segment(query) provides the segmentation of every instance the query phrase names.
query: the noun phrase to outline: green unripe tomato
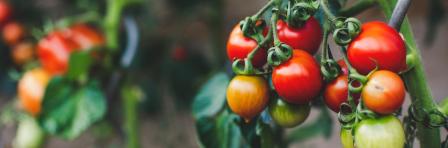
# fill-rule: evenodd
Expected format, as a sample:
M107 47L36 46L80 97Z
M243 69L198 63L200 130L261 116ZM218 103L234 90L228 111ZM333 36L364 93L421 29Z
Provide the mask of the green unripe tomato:
M357 148L402 148L405 143L405 135L403 127L400 121L395 116L390 115L374 119L367 119L363 120L355 126L355 131L354 129L355 134L354 139L355 137L355 144Z
M352 130L350 129L341 128L340 134L341 140L341 142L343 146L343 148L354 148L354 143L353 139Z
M14 148L39 148L42 146L44 139L44 133L37 123L34 118L28 117L24 117L20 122L18 126L17 133L13 143Z
M271 116L275 123L281 126L286 128L290 128L298 125L304 122L308 116L310 112L310 107L309 103L300 105L292 104L286 102L281 99L275 99L277 100L271 102L269 105L268 109Z

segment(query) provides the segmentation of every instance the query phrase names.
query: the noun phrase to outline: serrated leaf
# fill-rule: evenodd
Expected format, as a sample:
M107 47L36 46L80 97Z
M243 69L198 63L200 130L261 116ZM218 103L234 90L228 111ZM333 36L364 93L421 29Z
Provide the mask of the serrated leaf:
M92 81L85 86L78 89L77 90L72 82L62 77L56 77L52 79L47 87L42 105L42 113L38 119L39 123L45 131L51 134L59 136L66 139L73 139L80 135L80 134L92 124L100 119L104 116L106 109L106 105L105 98L96 81Z
M229 82L229 78L225 73L221 72L216 74L213 77L205 83L196 96L192 105L193 115L196 119L198 119L206 117L212 117L216 115L223 107L225 103L226 93L226 89Z
M69 67L68 71L67 76L69 79L75 79L79 78L84 75L87 74L92 63L92 61L91 56L89 51L75 51L77 52L72 52L70 55L69 63Z

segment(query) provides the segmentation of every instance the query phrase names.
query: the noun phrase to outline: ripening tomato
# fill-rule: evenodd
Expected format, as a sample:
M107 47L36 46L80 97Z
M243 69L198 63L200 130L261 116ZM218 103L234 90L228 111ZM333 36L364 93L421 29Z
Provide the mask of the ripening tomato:
M22 65L32 60L34 56L34 44L30 42L21 42L13 47L11 53L12 58L15 64L20 65Z
M3 0L1 0L0 3L0 24L2 24L6 23L9 19L11 15L11 7L7 1Z
M341 69L341 74L346 75L350 74L349 73L348 67L347 66L344 60L342 59L340 60L337 61L337 62Z
M51 77L46 71L40 68L36 68L25 73L18 83L18 95L20 102L21 107L26 111L31 114L35 116L39 114L41 110L41 102L44 96L45 90L48 83Z
M14 138L13 145L14 148L39 148L43 145L45 137L45 133L36 120L36 119L26 116L25 117L21 117L18 125L17 130L16 137Z
M246 122L249 122L253 118L262 112L266 106L269 100L269 87L267 81L263 77L257 76L252 76L236 75L230 82L228 86L226 94L227 94L227 102L231 110L245 119Z
M363 23L360 34L349 44L347 51L348 59L353 67L357 70L362 74L367 74L376 67L376 63L380 70L389 70L397 73L406 67L406 47L404 42L398 32L386 24L382 22L376 22Z
M47 35L47 36L40 40L37 46L37 54L42 65L45 70L54 75L64 74L68 68L68 63L69 57L71 52L79 49L79 45L74 42L66 37L63 33L55 31Z
M288 26L288 25L285 21L281 20L280 19L277 23L277 30L280 41L285 43L292 47L294 49L302 49L306 51L311 54L315 54L318 50L319 47L322 40L322 31L319 23L314 17L310 17L301 27L295 28Z
M302 50L294 49L292 57L288 60L273 69L272 76L272 82L276 91L282 99L290 103L297 104L303 104L307 103L318 96L322 86L323 81L322 76L320 71L320 67L313 57L308 53Z
M246 37L244 36L239 24L237 24L233 29L228 40L227 45L227 53L229 60L233 61L236 59L245 59L249 53L257 47L258 43L254 40L252 38ZM258 50L255 54L253 59L252 60L252 64L257 67L261 67L262 66L266 63L266 59L267 55L266 50Z
M309 115L311 108L309 104L291 104L286 102L281 99L277 99L276 101L272 101L269 105L268 109L270 114L272 118L275 122L276 124L286 128L290 128L299 125L305 121Z
M357 148L402 148L405 143L405 133L402 125L400 121L395 117L391 115L388 116L380 117L377 119L367 119L363 120L356 125L354 130L354 134L355 144Z
M25 34L25 30L23 26L19 23L15 22L8 22L3 28L2 32L3 38L6 43L11 46L16 44L17 43L22 39L24 38Z
M399 76L395 73L390 71L385 70L381 70L375 72L369 76L368 81L364 87L361 93L363 101L367 108L371 110L380 114L388 114L392 113L401 107L404 101L405 93L405 87L403 82Z
M92 27L85 24L77 24L72 26L65 30L65 32L69 38L79 45L81 49L87 49L96 47L101 46L104 44L104 39L103 35Z

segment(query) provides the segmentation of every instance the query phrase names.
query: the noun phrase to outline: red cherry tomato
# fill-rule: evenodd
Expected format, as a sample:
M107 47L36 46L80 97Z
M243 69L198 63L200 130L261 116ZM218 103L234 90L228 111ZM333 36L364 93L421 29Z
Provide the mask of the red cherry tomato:
M79 45L74 42L73 41L68 39L63 33L59 32L52 32L41 40L39 42L37 46L37 53L42 65L45 70L54 75L63 74L67 71L69 56L72 51L79 49Z
M329 108L335 112L339 112L340 106L342 103L347 102L348 90L348 76L346 75L340 75L334 80L327 84L324 93L324 98L325 102Z
M385 70L381 70L375 72L369 76L368 81L364 87L361 93L363 101L367 108L371 110L380 114L390 114L394 112L401 107L404 101L405 93L405 87L403 82L399 76L395 73L390 71Z
M69 38L79 45L81 49L87 49L95 47L102 46L104 43L104 38L102 34L93 28L85 24L77 24L68 28L65 32Z
M319 47L322 40L322 31L319 23L314 17L310 17L302 26L298 28L294 28L287 25L287 23L281 20L280 19L277 23L277 30L280 41L285 43L292 47L294 49L302 49L306 51L311 54L315 54L317 51Z
M366 74L375 68L377 63L380 70L389 70L397 73L398 72L406 67L406 48L405 44L403 40L397 31L390 27L386 24L382 22L370 22L362 25L361 31L359 35L349 44L347 52L348 58L352 66L362 74Z
M3 33L2 33L4 41L9 45L12 45L10 46L17 44L20 40L24 38L25 34L25 30L23 26L19 23L15 22L9 22L11 23L7 23L3 28Z
M341 74L346 75L348 75L349 71L347 66L344 60L342 59L340 60L337 61L337 62L341 69Z
M0 3L0 24L2 24L6 23L9 19L11 15L11 8L8 2L4 0L1 0Z
M258 45L256 41L248 37L244 36L242 31L238 23L233 29L228 40L227 45L227 53L229 60L234 61L232 60L238 59L242 59L246 58L249 53L254 49L255 49ZM266 62L266 59L267 55L266 50L258 50L255 54L252 63L254 66L259 67L263 66Z
M290 103L297 104L303 104L308 102L318 96L322 86L322 76L320 72L320 67L313 57L308 53L302 50L295 49L291 58L287 61L274 68L272 75L272 81L275 89L279 95L286 101Z

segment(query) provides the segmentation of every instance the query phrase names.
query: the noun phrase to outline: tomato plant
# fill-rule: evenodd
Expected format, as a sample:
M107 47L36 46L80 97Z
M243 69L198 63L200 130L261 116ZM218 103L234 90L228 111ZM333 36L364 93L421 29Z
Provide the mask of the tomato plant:
M274 68L272 74L272 82L277 93L286 101L290 103L297 104L303 104L315 99L318 95L321 89L323 81L319 68L319 66L313 57L308 53L302 50L294 50L291 59L280 65Z
M227 102L232 111L244 118L248 122L253 118L263 111L267 104L269 99L269 90L267 82L264 78L257 76L236 76L231 80L227 89Z
M11 55L13 60L15 64L20 65L22 65L32 60L33 60L35 53L34 44L30 42L22 42L20 43L19 43L12 48Z
M294 49L301 49L306 51L311 54L315 54L319 48L320 45L322 40L322 33L321 28L319 23L314 17L310 17L302 26L295 28L291 26L287 26L289 25L284 21L280 20L277 23L277 29L279 40L287 44L293 48Z
M366 107L378 113L383 114L389 114L394 112L401 107L404 101L405 95L405 87L403 82L399 76L393 72L384 70L380 70L375 72L370 75L367 83L363 89L361 95L364 103Z
M281 99L277 99L276 101L272 101L269 106L269 112L272 118L275 122L277 124L283 127L288 128L294 127L301 124L302 123L306 120L309 115L310 111L311 108L309 104L304 104L300 105L292 104L286 102Z
M369 22L362 25L361 31L359 35L352 41L348 47L347 51L347 55L350 62L359 72L363 74L367 74L377 66L380 69L389 70L398 73L406 68L406 47L404 42L402 38L396 30L386 24L382 22Z
M232 61L236 59L245 59L249 53L257 47L257 41L249 37L245 37L241 29L239 24L237 24L233 29L230 34L227 44L227 54L228 58ZM254 66L259 66L257 67L264 65L266 62L266 52L262 50L258 50L260 51L257 51L253 58L252 63Z

